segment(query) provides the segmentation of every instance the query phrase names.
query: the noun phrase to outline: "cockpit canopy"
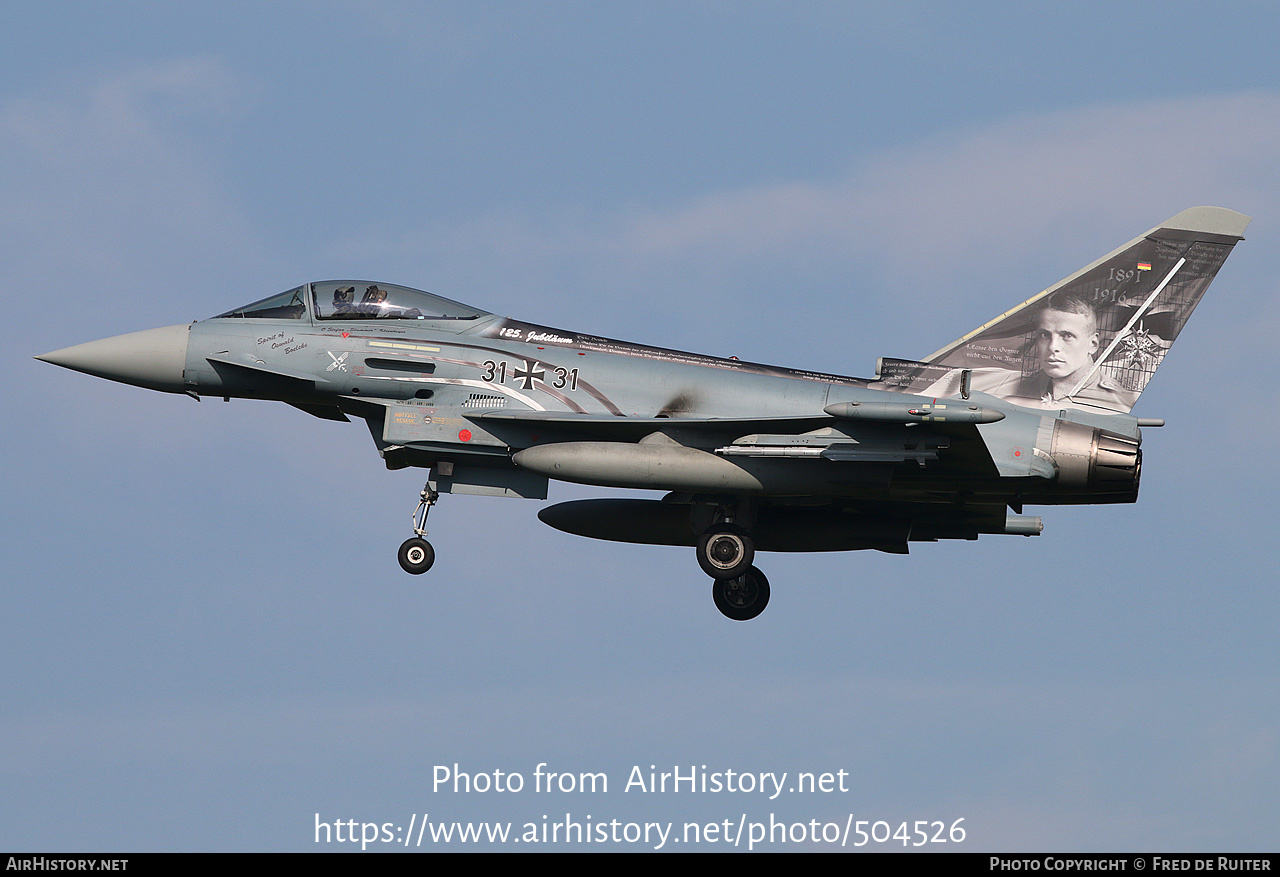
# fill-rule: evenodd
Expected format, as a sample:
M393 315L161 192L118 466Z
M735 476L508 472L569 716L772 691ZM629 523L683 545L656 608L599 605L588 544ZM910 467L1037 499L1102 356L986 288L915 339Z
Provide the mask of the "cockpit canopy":
M314 319L323 321L340 320L473 320L489 315L484 311L423 291L396 285L347 280L318 282L304 285L219 315L214 318L285 319L305 319L309 301Z

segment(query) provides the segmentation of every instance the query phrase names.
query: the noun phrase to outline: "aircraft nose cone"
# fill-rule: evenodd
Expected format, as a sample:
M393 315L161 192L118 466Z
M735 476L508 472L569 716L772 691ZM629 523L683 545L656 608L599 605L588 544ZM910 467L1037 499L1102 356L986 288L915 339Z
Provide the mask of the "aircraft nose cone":
M177 325L125 334L85 343L39 355L36 359L99 377L152 389L170 392L184 392L183 374L185 366L189 333L189 325Z

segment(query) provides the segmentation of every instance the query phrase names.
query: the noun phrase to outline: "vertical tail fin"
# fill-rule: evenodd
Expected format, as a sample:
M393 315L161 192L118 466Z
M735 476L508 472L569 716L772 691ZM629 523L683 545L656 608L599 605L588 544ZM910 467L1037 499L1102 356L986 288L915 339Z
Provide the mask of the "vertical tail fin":
M1034 407L1076 407L1129 412L1249 223L1250 217L1224 208L1195 207L1181 213L929 356L913 378L906 363L897 363L897 384L902 390L930 395L954 395L963 382L970 389Z

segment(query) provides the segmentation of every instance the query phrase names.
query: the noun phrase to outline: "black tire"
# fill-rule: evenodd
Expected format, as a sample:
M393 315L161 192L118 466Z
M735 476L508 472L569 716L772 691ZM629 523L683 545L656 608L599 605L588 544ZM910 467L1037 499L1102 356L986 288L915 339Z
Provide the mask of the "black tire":
M705 573L714 579L723 580L740 578L750 569L754 558L754 543L744 529L732 524L719 524L710 528L697 539L697 558L700 566Z
M399 565L407 572L416 575L426 573L433 565L435 558L434 550L430 543L416 536L405 541L400 547L398 554Z
M718 610L729 619L737 621L747 621L755 618L763 612L769 602L770 590L768 579L758 568L751 567L746 574L734 580L717 580L713 582L713 600Z

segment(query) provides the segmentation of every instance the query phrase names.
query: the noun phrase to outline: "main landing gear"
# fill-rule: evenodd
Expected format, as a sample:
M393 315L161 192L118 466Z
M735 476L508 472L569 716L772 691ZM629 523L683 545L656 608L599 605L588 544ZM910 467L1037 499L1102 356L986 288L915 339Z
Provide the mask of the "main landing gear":
M431 544L424 538L427 534L425 523L430 510L439 499L439 493L431 488L429 484L424 487L420 495L420 501L413 517L415 537L406 540L399 548L398 559L400 565L407 573L420 574L427 572L434 563L435 553Z
M770 596L769 581L762 571L752 565L743 576L732 579L717 579L713 581L712 591L713 601L721 613L730 619L737 621L745 621L753 619L762 613L767 606Z
M753 541L745 529L732 522L722 520L711 525L697 540L696 549L698 562L703 571L713 579L712 596L717 609L728 618L739 621L751 620L761 614L768 604L770 593L768 580L764 573L752 565L755 552Z
M751 566L754 556L754 545L747 533L741 528L731 523L721 523L715 525L702 534L697 541L697 558L700 566L706 574L717 580L735 579L741 577Z

